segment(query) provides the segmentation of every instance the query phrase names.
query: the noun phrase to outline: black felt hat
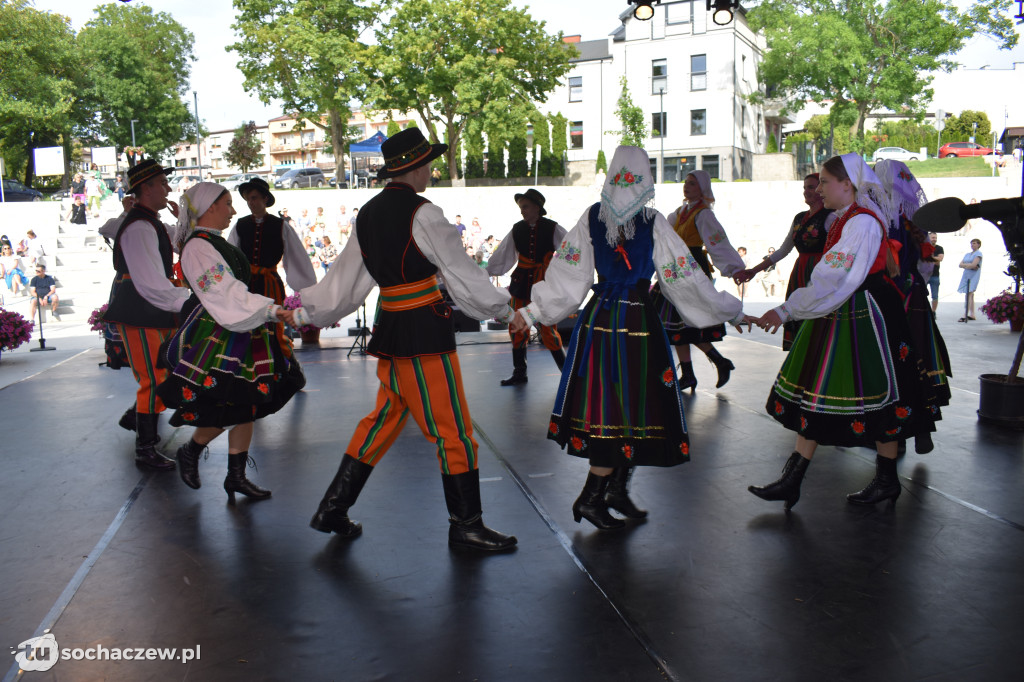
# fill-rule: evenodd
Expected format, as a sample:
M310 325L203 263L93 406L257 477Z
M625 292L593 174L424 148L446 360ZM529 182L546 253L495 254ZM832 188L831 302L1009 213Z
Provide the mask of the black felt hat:
M526 191L525 193L515 194L514 199L517 204L522 199L526 199L537 205L540 209L540 215L543 216L547 214L547 212L544 206L546 199L538 190L531 188Z
M385 166L378 171L378 179L385 179L394 177L416 169L428 163L442 155L448 148L448 144L440 144L432 145L425 139L419 128L414 127L403 130L384 141L380 148L385 160Z
M175 170L172 168L165 168L161 166L153 159L146 159L139 162L134 166L128 170L127 176L128 184L127 193L136 193L139 187L148 180L162 173L169 176Z
M253 178L247 182L240 184L237 189L244 201L249 192L254 189L258 190L262 194L266 200L266 207L269 208L275 204L275 199L269 188L269 184L264 180L260 178Z

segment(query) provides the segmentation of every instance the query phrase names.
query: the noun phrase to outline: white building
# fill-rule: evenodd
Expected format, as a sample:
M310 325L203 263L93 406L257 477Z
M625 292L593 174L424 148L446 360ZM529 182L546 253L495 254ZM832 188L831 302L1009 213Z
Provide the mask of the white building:
M746 96L758 90L757 69L765 41L750 29L741 9L727 27L714 25L703 0L676 0L656 5L654 17L648 21L634 20L630 6L620 16L621 25L605 39L574 43L580 54L566 78L539 109L545 113L561 113L569 119L569 162L593 162L602 148L609 161L619 139L620 124L615 112L621 89L620 78L625 75L633 102L643 109L650 134L645 144L656 180L681 181L691 169L704 169L713 177L729 180L751 178L752 156L765 151L768 132L782 127L780 118L766 120L763 108L746 100Z

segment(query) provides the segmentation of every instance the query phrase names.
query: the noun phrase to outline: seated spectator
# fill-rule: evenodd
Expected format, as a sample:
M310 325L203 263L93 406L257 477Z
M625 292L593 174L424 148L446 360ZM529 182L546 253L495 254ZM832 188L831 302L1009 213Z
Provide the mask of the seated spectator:
M44 263L45 250L41 240L32 229L26 231L26 238L22 243L24 246L24 253L18 253L28 259L30 267Z
M333 245L329 236L325 235L323 238L323 246L320 250L319 255L319 259L325 274L333 262L337 259L338 255L336 248Z
M35 291L30 301L30 320L35 318L37 303L41 305L49 304L54 318L60 322L60 317L57 312L58 304L58 298L56 292L56 282L53 277L46 274L46 267L42 264L37 264L35 269L36 275L30 280L30 285Z
M68 213L65 217L65 220L74 224L87 224L87 208L80 197L76 197Z
M19 256L13 253L12 247L9 242L0 245L0 275L4 278L7 288L16 296L19 292L28 295L27 287L29 283L29 279L24 273L24 266Z

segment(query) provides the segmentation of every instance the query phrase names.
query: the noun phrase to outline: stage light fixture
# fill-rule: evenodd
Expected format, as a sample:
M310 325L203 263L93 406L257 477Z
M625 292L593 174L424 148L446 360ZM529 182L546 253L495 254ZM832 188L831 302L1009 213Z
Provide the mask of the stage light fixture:
M650 20L654 14L652 4L660 4L662 0L629 0L630 5L635 4L636 6L633 13L634 18L641 21Z
M723 26L729 24L733 19L733 9L738 9L740 4L738 0L706 0L706 8L709 12L713 11L712 19L715 24Z

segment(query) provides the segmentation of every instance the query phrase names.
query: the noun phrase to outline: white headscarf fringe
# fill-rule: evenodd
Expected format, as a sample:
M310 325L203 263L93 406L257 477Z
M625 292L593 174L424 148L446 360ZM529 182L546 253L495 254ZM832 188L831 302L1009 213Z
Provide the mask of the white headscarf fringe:
M218 183L206 182L200 182L183 193L179 202L179 213L175 238L180 249L188 237L197 226L199 218L213 205L226 190L224 186Z
M637 147L622 145L617 148L609 165L609 170L602 188L600 207L598 217L606 225L606 241L612 248L618 244L620 237L620 227L626 240L631 240L635 235L637 215L644 220L653 220L657 210L653 209L654 193L654 183L650 176L650 161L645 151Z

